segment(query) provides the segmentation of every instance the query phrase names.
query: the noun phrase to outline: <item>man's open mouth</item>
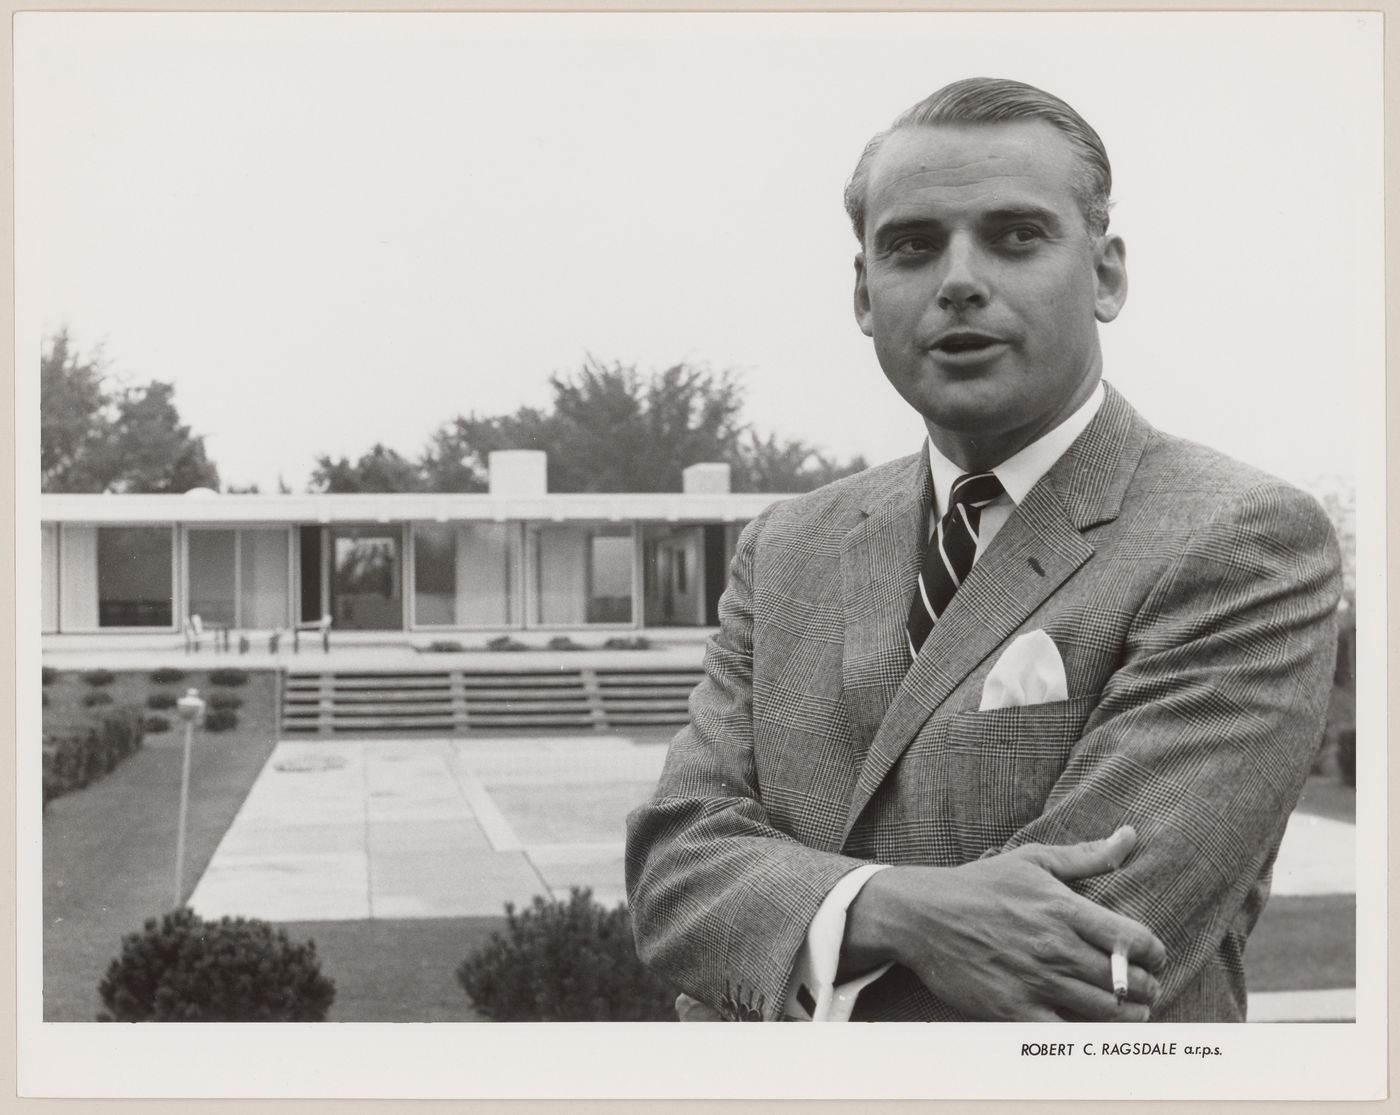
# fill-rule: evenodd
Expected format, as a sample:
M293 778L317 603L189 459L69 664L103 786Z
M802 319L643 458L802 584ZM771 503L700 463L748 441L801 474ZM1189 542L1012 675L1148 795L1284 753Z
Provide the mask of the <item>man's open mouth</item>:
M945 335L937 340L933 346L934 351L951 355L979 352L1002 343L1000 339L989 335L972 332L959 332Z

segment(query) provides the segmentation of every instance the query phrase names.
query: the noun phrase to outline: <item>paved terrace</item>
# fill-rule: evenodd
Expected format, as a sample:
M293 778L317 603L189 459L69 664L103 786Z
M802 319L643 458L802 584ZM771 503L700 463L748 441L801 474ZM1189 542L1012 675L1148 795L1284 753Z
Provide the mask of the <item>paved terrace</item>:
M522 908L538 894L566 895L571 886L589 886L608 905L624 899L622 825L626 813L649 794L663 764L666 732L646 737L582 735L285 741L278 744L195 889L190 904L204 916L241 915L291 922L498 915L507 900ZM1274 896L1352 895L1355 891L1355 826L1300 812L1292 817L1274 872ZM1342 988L1251 995L1252 1020L1354 1018L1354 989Z

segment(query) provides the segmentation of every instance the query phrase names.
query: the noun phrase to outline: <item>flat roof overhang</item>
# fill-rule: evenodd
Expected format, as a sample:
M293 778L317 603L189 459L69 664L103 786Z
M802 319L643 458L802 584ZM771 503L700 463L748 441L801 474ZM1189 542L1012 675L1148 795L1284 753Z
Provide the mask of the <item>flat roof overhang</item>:
M550 522L575 521L733 522L751 520L773 503L792 496L765 493L684 494L680 493L548 494L536 496L496 496L485 494L392 493L314 494L105 494L45 494L40 496L40 519L47 523L288 523L311 524L380 522L519 521Z

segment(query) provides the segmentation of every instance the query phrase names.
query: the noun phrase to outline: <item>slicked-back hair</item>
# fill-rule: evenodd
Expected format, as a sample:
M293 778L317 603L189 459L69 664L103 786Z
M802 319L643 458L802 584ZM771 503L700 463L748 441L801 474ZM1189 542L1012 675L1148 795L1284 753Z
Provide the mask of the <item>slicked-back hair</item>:
M1044 120L1065 135L1077 153L1083 170L1075 189L1089 234L1101 236L1108 228L1112 177L1108 154L1097 132L1064 100L1030 85L1009 79L971 78L950 83L900 114L889 128L869 140L844 191L845 206L857 238L863 243L870 167L884 142L893 132L908 128L943 125L962 126L987 125L1026 120Z

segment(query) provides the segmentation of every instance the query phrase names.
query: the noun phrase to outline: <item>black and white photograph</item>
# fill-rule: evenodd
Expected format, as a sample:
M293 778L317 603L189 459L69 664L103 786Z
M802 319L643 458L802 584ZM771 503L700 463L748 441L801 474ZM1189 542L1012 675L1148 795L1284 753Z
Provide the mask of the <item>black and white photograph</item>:
M1386 1095L1384 227L1381 15L1361 12L874 12L19 12L14 20L19 1087L30 1097L1372 1099ZM669 1025L729 1021L808 1023L789 1032Z

